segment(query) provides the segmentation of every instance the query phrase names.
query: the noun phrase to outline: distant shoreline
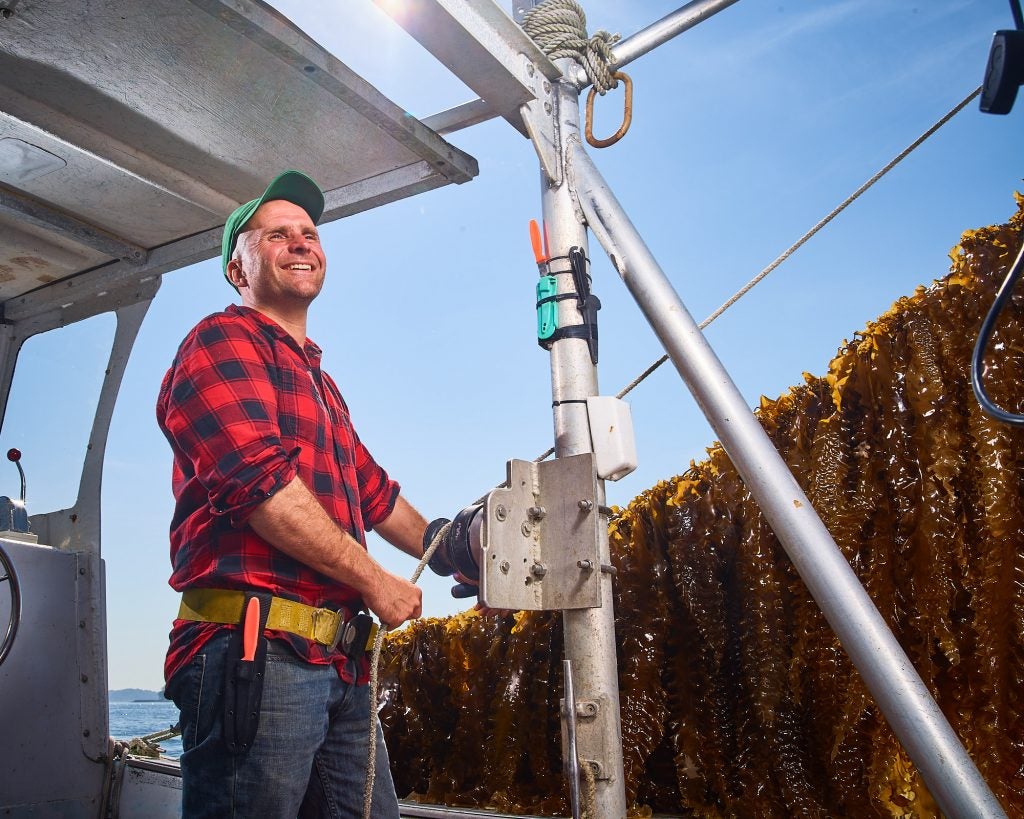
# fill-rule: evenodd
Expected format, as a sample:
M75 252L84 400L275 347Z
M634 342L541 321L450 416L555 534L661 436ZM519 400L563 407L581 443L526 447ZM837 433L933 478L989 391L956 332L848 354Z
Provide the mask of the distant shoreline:
M112 689L108 691L108 702L161 702L166 701L163 695L163 690L156 690L133 688L126 688L122 689Z

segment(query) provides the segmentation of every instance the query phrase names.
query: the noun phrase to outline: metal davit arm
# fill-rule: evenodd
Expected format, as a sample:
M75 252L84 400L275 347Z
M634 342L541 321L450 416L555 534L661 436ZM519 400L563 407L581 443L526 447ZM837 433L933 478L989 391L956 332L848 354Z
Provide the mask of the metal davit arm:
M730 6L738 0L693 0L691 2L637 32L613 46L612 51L615 58L615 68L619 69ZM583 68L577 68L571 76L581 89L590 83Z
M844 647L944 813L951 817L1006 817L999 804L810 503L642 239L576 137L569 140L567 176L575 181L575 194L587 220L682 377Z

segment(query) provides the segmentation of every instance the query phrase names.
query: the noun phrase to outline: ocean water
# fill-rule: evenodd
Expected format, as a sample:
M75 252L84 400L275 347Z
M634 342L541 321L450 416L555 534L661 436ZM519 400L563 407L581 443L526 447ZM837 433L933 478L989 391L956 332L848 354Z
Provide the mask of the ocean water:
M178 722L179 712L173 702L164 700L139 702L109 702L110 736L116 740L127 740L143 736L166 729ZM183 751L180 736L158 743L166 757L178 758Z

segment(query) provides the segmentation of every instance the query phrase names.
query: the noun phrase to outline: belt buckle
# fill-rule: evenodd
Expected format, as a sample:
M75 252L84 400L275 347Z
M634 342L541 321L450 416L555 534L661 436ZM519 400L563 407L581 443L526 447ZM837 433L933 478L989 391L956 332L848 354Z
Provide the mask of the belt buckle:
M345 612L344 608L336 611L324 608L315 608L313 612L314 637L319 636L321 622L326 618L338 618L331 641L328 644L319 639L316 641L327 646L328 651L333 652L337 649L338 645L342 639L346 623Z

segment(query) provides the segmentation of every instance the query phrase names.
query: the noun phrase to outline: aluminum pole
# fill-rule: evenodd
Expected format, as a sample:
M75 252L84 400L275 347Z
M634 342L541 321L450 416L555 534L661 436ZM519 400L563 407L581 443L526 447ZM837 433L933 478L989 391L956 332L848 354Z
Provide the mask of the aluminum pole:
M572 662L576 702L595 706L594 715L578 719L576 731L578 753L582 760L597 762L595 816L601 819L622 819L626 813L612 583L611 574L602 573L601 607L563 611L565 658ZM585 399L598 394L597 370L590 357L586 339L564 338L553 343L550 358L556 457L564 457L592 451L589 424ZM580 247L589 257L586 227L581 224L564 172L557 186L541 171L543 215L552 257L565 257L572 246ZM561 150L569 139L580 137L578 90L570 83L561 81L553 89ZM582 320L574 299L558 300L558 327L581 324ZM568 263L564 260L553 263L559 294L575 292ZM599 526L599 552L601 565L610 565L607 529ZM598 503L605 504L604 482L598 480ZM570 70L571 60L559 60L558 67L564 72Z
M622 67L736 2L738 0L694 0L689 3L616 44L612 49L615 61L613 68L617 69ZM572 75L579 88L586 87L589 83L586 73L582 67L576 67Z
M573 679L572 664L570 660L564 658L563 663L564 689L564 709L562 717L566 726L567 763L570 791L570 803L572 819L580 819L581 814L579 800L580 795L578 753L576 737L576 703Z
M566 176L574 181L579 203L589 224L661 342L801 576L945 815L952 817L1006 817L999 804L810 503L642 239L577 138L567 147L569 170Z

